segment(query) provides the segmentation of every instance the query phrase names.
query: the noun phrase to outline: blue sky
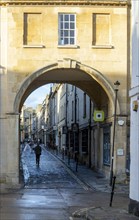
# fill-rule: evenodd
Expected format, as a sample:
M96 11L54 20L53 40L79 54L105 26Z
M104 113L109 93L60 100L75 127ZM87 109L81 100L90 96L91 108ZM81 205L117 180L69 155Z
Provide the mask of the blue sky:
M47 85L40 87L30 94L26 100L24 104L25 105L27 106L25 107L31 107L36 108L37 105L42 103L45 98L48 93L49 95L50 88L50 84L47 84Z

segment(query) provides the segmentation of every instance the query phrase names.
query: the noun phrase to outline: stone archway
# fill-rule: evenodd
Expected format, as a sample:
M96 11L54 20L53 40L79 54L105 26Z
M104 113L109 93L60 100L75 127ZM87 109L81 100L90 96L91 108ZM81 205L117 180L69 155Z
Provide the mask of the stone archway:
M68 83L73 84L80 88L88 93L88 94L98 105L99 107L99 97L97 97L97 92L95 92L96 87L97 88L102 88L103 92L107 95L111 103L112 107L112 113L114 109L114 103L115 93L114 89L108 80L108 79L105 78L103 74L93 68L80 63L74 60L69 59L65 59L65 60L49 65L38 70L31 74L22 84L15 98L14 107L14 112L20 112L21 107L23 104L25 100L31 93L32 92L39 87L45 84L54 82L57 83ZM118 115L120 112L120 105L118 100L117 102L117 109Z
M57 62L42 68L29 75L23 82L23 83L19 85L19 88L14 100L13 107L13 111L7 114L8 124L11 126L8 129L9 135L13 143L7 142L8 148L12 148L11 152L8 152L8 158L13 158L16 154L16 160L7 160L7 166L3 174L3 178L5 183L9 183L11 185L15 185L19 183L19 164L20 160L19 155L19 118L21 108L25 100L34 90L43 85L49 83L67 83L72 84L78 87L86 92L97 105L97 106L101 107L103 97L105 97L109 102L110 109L109 113L113 118L114 100L115 94L114 89L109 81L98 71L90 67L80 63L74 60L68 59L64 59L64 60ZM117 111L119 115L120 112L120 105L118 100ZM100 95L97 94L102 94ZM12 167L11 165L12 162Z

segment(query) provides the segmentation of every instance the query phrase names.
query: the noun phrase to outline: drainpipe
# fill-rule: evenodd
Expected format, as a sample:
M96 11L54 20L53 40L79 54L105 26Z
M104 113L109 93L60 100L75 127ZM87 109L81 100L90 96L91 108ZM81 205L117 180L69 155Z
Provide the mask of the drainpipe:
M90 97L90 101L89 106L90 104L89 109L89 153L88 151L89 155L89 168L91 168L91 99Z
M77 108L76 103L77 102L76 99L76 94L77 96L76 92L77 94L77 89L75 85L74 97L75 105L74 107L75 113L74 123L76 124L76 112ZM75 143L76 133L74 131L74 153L75 151L75 146L76 148ZM76 160L76 156L75 154L75 158Z
M66 83L66 115L65 119L66 133L66 147L67 151L69 151L68 140L68 135L67 122L68 113L67 113L68 99L68 86Z
M75 98L74 96L75 102L75 124L76 122L76 97L77 93L76 95L77 90L75 85L75 94L74 92Z

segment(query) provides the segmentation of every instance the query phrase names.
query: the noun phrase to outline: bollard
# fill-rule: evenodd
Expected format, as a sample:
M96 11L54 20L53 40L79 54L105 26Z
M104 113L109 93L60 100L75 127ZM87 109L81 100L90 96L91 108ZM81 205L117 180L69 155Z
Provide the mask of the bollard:
M64 149L62 149L62 158L64 161Z
M55 154L58 155L58 146L56 144L55 149Z
M68 154L68 165L70 165L70 151Z
M114 194L114 190L115 186L116 176L113 177L112 188L110 202L110 206L111 208L112 204Z
M78 172L78 156L76 159L76 172Z

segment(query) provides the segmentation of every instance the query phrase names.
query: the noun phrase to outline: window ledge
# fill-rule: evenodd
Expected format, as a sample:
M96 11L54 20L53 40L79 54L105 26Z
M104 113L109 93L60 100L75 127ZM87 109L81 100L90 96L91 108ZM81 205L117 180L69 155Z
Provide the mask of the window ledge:
M44 48L46 46L42 45L23 45L23 48Z
M111 45L93 45L92 48L97 49L110 49L115 48Z
M72 48L70 49L74 48L73 49L75 48L76 49L80 47L77 45L59 45L56 47L60 48L64 48L65 49L70 48L68 49Z

